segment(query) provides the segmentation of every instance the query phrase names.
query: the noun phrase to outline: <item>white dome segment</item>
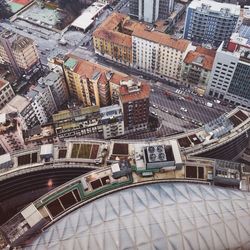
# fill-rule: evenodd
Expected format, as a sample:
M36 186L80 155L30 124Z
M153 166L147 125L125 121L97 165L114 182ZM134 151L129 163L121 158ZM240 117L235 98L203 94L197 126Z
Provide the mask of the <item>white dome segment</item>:
M132 187L101 198L90 203L70 213L41 233L26 249L49 249L86 250L139 249L143 250L152 249L162 250L173 249L199 249L204 250L219 249L250 249L250 193L229 189L224 189L219 187L196 184L174 183L160 183Z

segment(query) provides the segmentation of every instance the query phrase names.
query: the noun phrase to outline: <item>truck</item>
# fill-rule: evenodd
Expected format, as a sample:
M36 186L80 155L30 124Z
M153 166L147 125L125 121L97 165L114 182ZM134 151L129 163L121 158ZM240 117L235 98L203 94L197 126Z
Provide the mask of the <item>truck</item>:
M207 102L206 105L207 107L211 107L212 108L213 107L213 103L209 102Z

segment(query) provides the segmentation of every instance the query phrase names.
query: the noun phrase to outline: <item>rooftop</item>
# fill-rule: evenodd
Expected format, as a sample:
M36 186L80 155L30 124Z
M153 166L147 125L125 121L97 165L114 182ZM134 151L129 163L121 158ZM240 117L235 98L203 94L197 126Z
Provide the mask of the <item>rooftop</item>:
M211 12L221 12L227 13L225 12L229 11L229 14L240 16L240 5L232 4L223 2L218 2L211 0L194 0L189 4L189 8L190 8L194 9L203 7L202 8L210 11Z
M72 118L86 114L97 112L99 111L99 107L97 106L89 106L91 107L80 108L76 110L67 110L59 111L58 113L53 115L53 121L56 122Z
M84 30L87 29L94 21L94 19L98 14L101 11L107 6L107 3L95 2L93 4L83 11L81 15L76 19L75 20L75 21L70 25Z
M184 60L185 63L188 64L198 64L203 67L203 68L208 70L212 70L213 62L215 57L216 51L217 50L212 49L208 49L198 46L195 51L189 51Z
M115 12L111 15L94 31L93 36L95 36L103 39L112 41L112 42L123 46L132 47L132 36L136 36L141 38L167 46L181 51L185 51L190 42L184 39L177 39L169 35L150 29L144 24L140 23L136 21L130 20L128 16Z
M129 20L129 17L125 15L118 13L114 12L93 32L93 36L95 37L96 36L103 39L113 41L113 42L122 46L131 47L132 45L132 39L131 35L125 34L118 30L119 26L122 22L124 24L126 20ZM125 27L129 29L134 26L132 24L132 21L130 21L126 23L128 25ZM134 23L136 23L137 22L133 22Z
M75 73L79 74L79 75L89 79L93 79L97 77L99 77L99 81L102 83L106 81L106 79L110 79L110 81L114 83L119 84L121 80L126 78L128 76L127 75L121 72L115 71L111 71L111 69L106 67L99 64L96 64L92 62L84 60L75 56L71 55L69 55L69 57L64 64L65 67L67 67Z
M148 84L144 83L140 83L140 86L136 86L136 90L135 91L131 91L131 87L133 87L134 86L121 85L120 90L120 96L122 103L126 103L129 102L143 99L148 98L149 98L150 92L150 87Z
M16 95L13 99L6 104L0 111L0 113L6 113L18 112L22 112L30 103L30 101L26 98L22 96L18 95Z

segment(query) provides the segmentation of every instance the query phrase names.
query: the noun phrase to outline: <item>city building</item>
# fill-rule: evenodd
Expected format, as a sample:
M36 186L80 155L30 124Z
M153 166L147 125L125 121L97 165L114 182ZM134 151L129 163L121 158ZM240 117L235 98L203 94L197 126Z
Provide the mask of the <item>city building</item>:
M117 91L118 85L119 87L120 80L125 79L127 75L117 71L113 71L108 68L79 58L71 55L64 61L64 70L68 86L70 96L75 99L79 101L86 106L90 106L94 105L101 106L107 106L118 102Z
M9 114L1 113L0 116L0 144L3 149L7 152L11 153L17 150L24 149L25 147L23 138L22 133L22 127L19 121L19 116L15 113Z
M141 21L146 21L144 22L152 23L159 19L167 19L172 12L174 8L174 0L159 0L155 1L149 0L129 0L129 15Z
M57 111L57 106L51 91L49 87L45 85L39 85L35 86L32 86L28 93L26 95L27 98L30 102L34 114L37 119L37 123L33 124L31 127L35 125L44 124L48 122L50 117Z
M126 80L120 82L120 104L123 110L124 122L125 131L136 131L140 130L147 129L148 125L149 113L149 104L150 86L147 84L141 82L137 82L133 80Z
M209 44L215 47L219 47L223 40L225 47L229 41L231 35L235 30L240 14L240 7L241 6L227 3L221 3L210 0L195 0L190 3L187 9L185 22L184 33L184 38L200 44Z
M54 99L49 87L44 85L38 85L36 86L32 86L28 92L25 96L17 95L13 98L1 109L1 113L5 113L8 114L13 113L17 113L20 119L20 122L24 130L34 127L36 125L42 125L47 123L52 115L57 111L57 107Z
M93 3L90 6L84 10L81 15L72 22L71 27L81 31L85 32L92 26L95 21L96 18L103 12L106 7L108 3L107 2L103 2L97 1Z
M129 17L125 15L116 13L112 13L93 33L93 40L95 52L97 54L103 56L107 58L129 66L132 65L132 39L131 35L136 24L136 23L131 21Z
M59 112L53 115L53 124L57 135L60 140L71 137L80 137L89 134L98 133L102 133L102 124L99 123L100 117L100 108L97 106L90 106L92 107L78 108L72 109L59 111Z
M0 78L0 109L4 107L6 103L10 101L15 95L15 94L9 82L5 80Z
M4 62L10 66L10 70L17 76L28 75L32 74L36 68L41 68L41 65L37 49L36 50L35 42L31 39L15 33L7 30L3 30L0 34L0 56Z
M117 104L109 106L100 108L100 116L101 116L100 120L103 126L103 135L104 139L114 138L120 136L124 134L124 122L123 115L121 107Z
M199 46L193 51L193 50L188 52L184 60L182 67L182 72L181 74L183 83L189 87L193 88L195 91L203 95L206 89L210 76L216 52L216 50L212 49L207 49Z
M47 86L52 95L58 110L63 104L65 104L68 100L68 91L67 86L63 72L62 68L59 66L54 65L54 67L48 73L46 76L42 77L38 80L39 85L43 86Z
M192 49L193 47L190 41L182 39L176 36L171 36L155 30L154 27L135 21L124 15L119 13L113 13L106 19L104 23L100 25L94 33L94 45L96 53L107 58L141 70L151 74L163 77L168 77L176 79L180 79L181 67L182 63L188 51ZM124 60L124 56L128 55L127 48L129 48L129 62ZM116 56L114 56L114 51L116 51Z
M169 77L175 79L179 79L181 75L181 67L184 59L189 50L193 49L191 42L187 40L181 39L177 37L155 31L151 28L143 27L142 25L138 25L134 31L132 35L133 51L133 66L138 69L143 71L157 76L162 78Z
M210 96L224 100L236 105L241 105L246 107L250 107L250 47L246 44L243 46L240 44L234 42L230 42L228 48L229 49L223 49L223 42L217 50L212 70L210 79L206 90L206 94ZM242 38L240 41L243 42Z

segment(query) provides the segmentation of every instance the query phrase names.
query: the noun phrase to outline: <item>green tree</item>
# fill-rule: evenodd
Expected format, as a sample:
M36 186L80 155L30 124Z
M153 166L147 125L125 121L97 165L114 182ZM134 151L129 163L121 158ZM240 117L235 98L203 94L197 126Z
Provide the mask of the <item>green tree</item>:
M6 1L7 0L0 0L0 20L4 18L8 18L10 17L12 13L11 14L11 10L9 6Z
M82 8L84 7L82 3L81 4L80 0L58 0L58 3L60 8L68 11L68 12L74 16L79 16L81 13Z

